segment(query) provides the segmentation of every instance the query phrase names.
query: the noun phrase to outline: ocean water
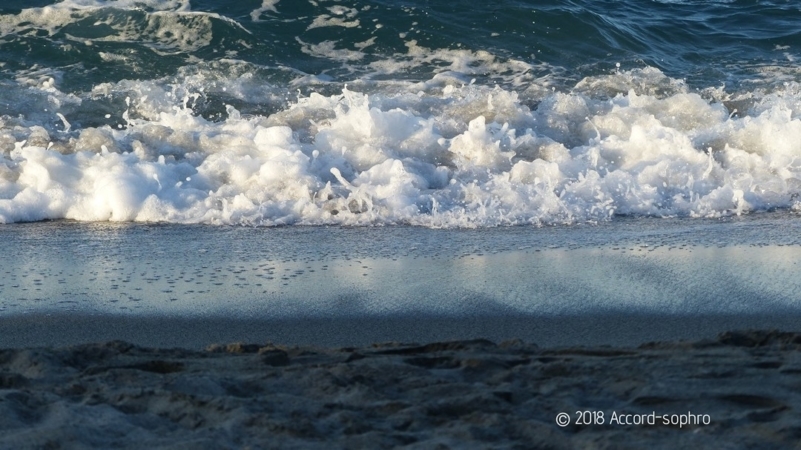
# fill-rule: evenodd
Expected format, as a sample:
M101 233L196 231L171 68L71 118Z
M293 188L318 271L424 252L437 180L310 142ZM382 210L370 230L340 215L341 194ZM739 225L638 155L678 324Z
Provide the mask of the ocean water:
M0 272L0 344L59 343L72 333L74 340L129 337L110 324L106 334L81 335L81 331L113 316L252 319L263 321L247 339L264 337L266 321L312 320L333 334L346 332L326 320L404 317L403 321L375 325L376 333L349 330L347 339L309 338L307 342L350 343L373 339L511 336L552 339L561 326L547 318L642 314L661 319L629 322L642 330L615 343L641 341L661 325L669 339L721 330L733 322L708 325L702 317L770 315L771 319L801 317L797 263L801 258L798 215L801 205L801 8L795 2L750 0L560 0L495 2L270 0L4 0L0 10L0 249L14 258ZM473 330L458 321L450 335L424 334L437 326L420 320L444 317L473 319ZM50 339L35 341L45 317L55 317ZM664 318L697 321L693 333L686 333ZM582 332L577 325L553 342L568 343ZM55 327L77 316L105 318ZM536 334L525 321L544 317ZM520 318L517 328L504 330L509 318ZM590 334L596 343L605 329L599 325ZM488 326L490 316L507 318ZM269 335L279 341L292 333Z
M41 312L141 316L258 318L262 319L421 316L473 317L488 316L574 316L600 314L639 314L677 316L717 314L801 313L799 266L801 262L801 222L785 215L759 215L725 220L633 219L593 226L553 227L533 230L529 227L504 227L487 230L435 230L419 227L243 227L195 225L80 224L57 222L8 225L0 229L0 254L15 254L14 263L0 269L0 315L11 316Z
M637 345L647 341L710 338L725 330L749 328L796 328L801 319L799 268L801 261L801 224L792 213L771 213L718 219L652 218L622 218L593 225L538 227L523 226L474 229L437 229L403 226L369 227L317 226L254 227L187 224L75 223L61 220L0 226L0 251L12 262L0 268L0 347L72 344L120 339L153 346L202 348L211 343L240 341L333 346L367 345L387 341L418 342L481 338L499 341L516 338L544 345Z
M395 1L183 0L5 0L0 13L0 223L54 220L250 225L372 225L405 224L436 228L474 228L524 224L554 225L604 222L619 216L713 218L763 211L801 209L801 78L796 60L801 50L801 9L791 1L604 0L469 2Z

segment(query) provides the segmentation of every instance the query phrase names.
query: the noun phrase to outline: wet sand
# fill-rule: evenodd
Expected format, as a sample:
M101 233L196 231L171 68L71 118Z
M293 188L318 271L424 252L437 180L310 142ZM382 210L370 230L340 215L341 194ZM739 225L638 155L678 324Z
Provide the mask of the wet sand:
M242 319L227 317L212 317L200 318L66 313L34 314L0 317L0 348L21 348L43 346L62 346L120 340L143 346L161 348L180 347L200 350L213 343L228 342L273 342L289 345L328 347L366 346L376 342L431 342L451 340L486 339L498 342L511 339L519 339L546 347L585 345L637 346L649 341L671 341L713 338L720 333L735 329L796 329L801 321L799 311L778 309L770 314L717 314L675 315L617 313L553 316L488 314L484 315L440 316L422 314L352 317L269 319L262 318Z
M517 340L496 343L486 340L440 342L423 345L391 343L357 347L331 348L249 344L212 345L203 350L145 348L120 341L75 346L0 350L0 447L5 448L626 448L797 448L801 439L801 334L754 331L725 333L714 339L622 347L586 346L543 347ZM555 423L559 412L567 413L570 423L562 428ZM590 423L577 425L580 411ZM643 425L624 424L639 420Z

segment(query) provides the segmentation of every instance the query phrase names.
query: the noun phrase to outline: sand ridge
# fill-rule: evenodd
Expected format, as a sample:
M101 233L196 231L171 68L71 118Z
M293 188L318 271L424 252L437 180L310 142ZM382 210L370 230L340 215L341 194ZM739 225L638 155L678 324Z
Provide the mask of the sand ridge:
M493 342L478 340L433 343L424 345L390 343L358 348L329 349L246 344L212 345L204 351L146 348L119 341L59 348L0 349L0 448L558 448L798 448L801 436L801 333L749 331L722 333L717 339L692 342L646 344L636 348L598 347L543 348L520 341ZM709 415L709 425L625 425L609 423L613 414L687 414ZM603 411L605 424L576 425L577 411ZM559 411L569 414L572 424L560 428L554 420Z

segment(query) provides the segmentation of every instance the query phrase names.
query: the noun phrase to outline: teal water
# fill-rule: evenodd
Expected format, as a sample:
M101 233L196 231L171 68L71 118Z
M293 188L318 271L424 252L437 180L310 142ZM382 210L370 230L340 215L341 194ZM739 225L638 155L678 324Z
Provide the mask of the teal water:
M261 0L234 2L210 1L7 1L0 8L3 19L2 59L4 79L13 80L22 70L64 69L61 91L83 93L99 83L133 79L154 79L175 74L180 68L227 58L251 63L264 71L258 75L264 83L287 86L297 73L322 75L343 83L357 79L407 79L424 81L441 71L448 61L433 60L388 73L370 65L393 60L406 52L409 41L431 50L488 51L500 60L515 59L536 66L529 76L558 75L560 89L589 75L606 73L620 64L621 69L656 67L670 77L687 80L696 87L751 83L770 85L776 81L767 71L795 82L793 60L799 55L801 12L792 1L601 1L506 1L483 5L467 2L408 1L332 2L266 2L263 9ZM309 48L327 41L343 54L310 52ZM479 79L494 81L503 79L502 73L476 73ZM34 8L55 8L52 19ZM125 61L103 57L104 53L126 57ZM28 21L27 10L41 19ZM192 16L188 11L209 15ZM337 23L343 26L322 26Z

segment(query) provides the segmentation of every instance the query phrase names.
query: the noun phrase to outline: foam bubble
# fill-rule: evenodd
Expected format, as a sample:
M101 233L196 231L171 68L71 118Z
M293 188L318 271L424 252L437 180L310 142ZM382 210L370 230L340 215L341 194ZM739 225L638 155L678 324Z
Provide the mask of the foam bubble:
M278 13L276 6L280 0L263 0L261 6L250 13L251 19L255 22L260 21L262 16L263 15L268 12L274 13Z
M68 40L90 46L95 42L117 42L121 43L138 42L161 54L175 52L192 52L211 44L213 22L218 21L234 27L245 33L250 33L234 20L215 13L191 11L189 0L158 1L154 0L117 0L105 2L98 0L67 0L44 7L24 9L17 14L0 14L0 36L23 33L32 28L46 32L50 36L54 36L67 29L84 32L69 26L89 19L95 21L87 36L80 36L68 33L62 33ZM108 14L108 10L119 10L122 14ZM115 57L106 53L106 59Z
M443 83L437 76L425 83L396 81L366 84L368 94L351 87L332 94L315 93L277 101L275 88L242 75L254 68L233 62L218 69L185 69L180 79L121 82L96 86L92 96L114 96L123 110L110 115L116 123L83 127L70 110L82 106L53 86L21 79L7 91L22 98L38 92L40 105L52 105L50 98L64 98L63 106L42 116L3 117L0 126L0 222L67 218L88 221L154 221L226 224L409 224L433 227L476 227L521 224L559 224L608 220L616 214L663 216L715 217L779 208L800 208L801 169L796 160L801 140L799 89L793 85L755 99L736 115L719 96L698 93L653 69L622 71L581 80L573 89L545 94L535 104L517 91L495 85ZM225 91L244 102L272 102L273 111L244 113L230 103L213 116L198 115L196 103Z

